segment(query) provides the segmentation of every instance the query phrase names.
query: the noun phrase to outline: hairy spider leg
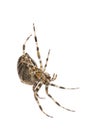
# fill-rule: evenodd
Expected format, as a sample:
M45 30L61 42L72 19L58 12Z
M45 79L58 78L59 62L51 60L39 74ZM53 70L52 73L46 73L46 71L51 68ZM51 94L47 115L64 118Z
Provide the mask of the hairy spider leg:
M36 45L37 56L39 60L40 68L42 71L43 67L41 57L38 44L36 33L34 22L33 24L34 36L35 41Z
M53 118L53 117L49 115L45 112L44 111L41 105L40 104L39 99L38 101L39 94L38 96L38 92L40 88L41 87L39 87L41 83L40 81L37 85L35 90L34 91L34 96L37 103L41 111L47 116ZM37 90L37 88L38 88L38 89Z
M66 108L61 105L60 106L60 102L59 104L49 93L48 90L48 86L45 86L45 90L47 95L53 100L55 104L64 109L72 112L76 112L75 111L68 108Z
M23 49L22 47L23 51L23 54L25 54L25 51L26 43L32 35L31 33L27 38L24 44L23 45Z

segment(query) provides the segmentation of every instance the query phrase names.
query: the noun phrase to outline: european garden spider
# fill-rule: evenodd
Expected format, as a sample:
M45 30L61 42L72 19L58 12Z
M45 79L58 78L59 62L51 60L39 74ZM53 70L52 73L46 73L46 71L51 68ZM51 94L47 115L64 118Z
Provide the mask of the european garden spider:
M37 39L35 28L35 26L33 23L34 37L36 45L37 56L39 60L40 65L40 69L37 65L34 60L30 57L28 53L25 52L26 43L32 35L32 34L28 37L27 38L24 44L23 45L23 55L19 57L17 64L17 68L19 77L22 82L29 85L33 85L33 90L35 99L41 111L47 116L52 118L53 117L49 115L45 112L44 111L41 105L40 104L38 99L42 97L39 97L38 92L42 86L43 85L45 85L45 89L46 93L56 104L64 109L69 110L67 111L75 112L75 111L64 107L59 103L49 94L48 90L49 86L58 87L56 88L64 89L68 89L72 90L77 89L79 88L65 88L61 86L56 85L52 83L51 82L55 80L56 80L57 76L56 74L53 74L52 78L49 73L45 72L47 65L49 57L50 51L49 49L48 54L48 55L46 59L46 63L45 64L43 68L43 66L40 53L38 44Z

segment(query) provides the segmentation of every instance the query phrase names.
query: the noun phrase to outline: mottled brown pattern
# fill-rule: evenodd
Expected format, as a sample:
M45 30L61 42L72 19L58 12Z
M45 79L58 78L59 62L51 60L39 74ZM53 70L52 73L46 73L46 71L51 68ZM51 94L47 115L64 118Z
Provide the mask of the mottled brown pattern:
M67 88L53 84L54 83L50 83L55 80L56 80L57 76L57 74L53 74L52 78L49 73L45 72L48 62L50 51L49 49L48 53L44 67L43 66L40 53L36 35L34 23L33 26L34 34L34 38L36 45L37 57L39 61L40 67L38 67L35 61L30 57L28 53L25 52L26 44L26 43L32 35L32 34L28 37L27 38L25 42L22 47L23 51L22 57L21 55L19 58L17 64L17 69L19 77L21 81L22 82L26 84L31 85L33 86L33 90L35 99L41 111L47 116L52 118L53 117L44 112L43 108L42 107L39 102L39 98L44 99L38 95L38 92L42 86L43 85L45 86L45 90L48 97L49 97L53 100L55 104L66 110L73 112L75 111L64 107L59 103L49 94L48 90L49 86L58 87L56 88L64 89L68 89L72 90L75 89L79 89L77 88Z

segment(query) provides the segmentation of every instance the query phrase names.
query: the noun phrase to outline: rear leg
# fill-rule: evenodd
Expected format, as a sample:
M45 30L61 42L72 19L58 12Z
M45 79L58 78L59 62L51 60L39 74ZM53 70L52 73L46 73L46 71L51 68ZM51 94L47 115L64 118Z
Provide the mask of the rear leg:
M66 108L61 105L59 105L61 104L57 102L48 92L48 86L45 86L45 90L47 95L53 100L55 104L64 109L72 112L76 112L75 111L68 108Z
M36 45L37 56L39 60L40 66L41 71L43 68L41 57L38 44L36 33L35 26L33 22L33 24L34 36L35 41Z
M65 89L72 90L79 89L79 87L73 88L64 88L66 87L56 85L52 83L48 84L54 87L56 87L61 89Z

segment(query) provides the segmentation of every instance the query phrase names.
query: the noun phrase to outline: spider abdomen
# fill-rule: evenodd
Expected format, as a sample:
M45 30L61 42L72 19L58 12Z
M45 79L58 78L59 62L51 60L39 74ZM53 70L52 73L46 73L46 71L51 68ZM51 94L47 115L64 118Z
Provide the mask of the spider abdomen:
M28 54L24 54L26 55L22 55L18 60L17 67L19 77L23 83L31 85L33 85L36 80L37 82L37 77L35 75L35 69L34 71L35 67L37 67L36 63L31 59L30 58Z

